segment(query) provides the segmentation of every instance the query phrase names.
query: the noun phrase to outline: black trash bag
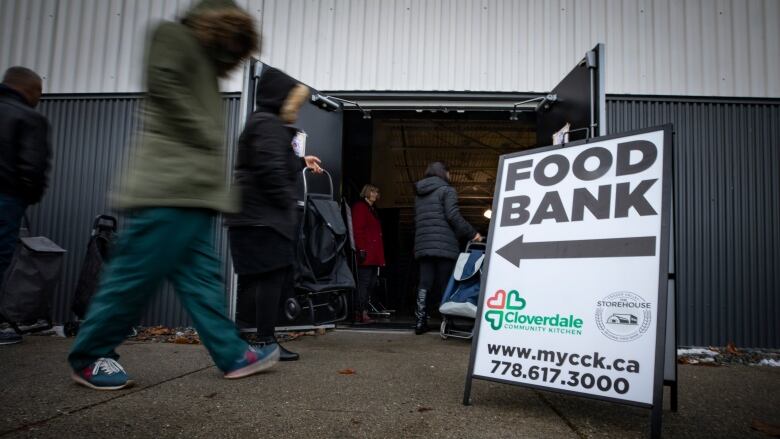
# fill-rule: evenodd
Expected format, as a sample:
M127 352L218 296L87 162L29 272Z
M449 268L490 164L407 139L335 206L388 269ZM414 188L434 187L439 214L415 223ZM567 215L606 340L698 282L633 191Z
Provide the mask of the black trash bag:
M5 274L0 292L0 315L14 325L26 325L34 323L41 319L51 322L50 304L61 275L65 250L47 238L42 236L36 237L20 237L12 261Z
M107 215L101 215L95 218L91 236L87 246L87 250L74 293L74 298L71 310L80 320L84 319L91 299L97 291L104 264L109 260L110 252L116 240L117 219Z

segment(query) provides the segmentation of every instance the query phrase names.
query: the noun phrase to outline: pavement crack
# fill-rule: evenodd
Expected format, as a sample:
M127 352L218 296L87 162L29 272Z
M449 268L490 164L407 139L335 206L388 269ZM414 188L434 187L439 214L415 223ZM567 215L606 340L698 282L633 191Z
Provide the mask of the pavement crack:
M323 412L344 413L366 413L365 411L359 410L337 409L329 409L311 408L307 408L303 410L310 411Z
M167 383L216 366L210 365L184 373L144 387L140 387L133 390L129 390L125 392L121 392L115 396L86 405L73 410L58 410L57 414L44 419L25 424L13 429L4 431L0 431L0 437L6 436L18 432L28 430L34 427L40 426L63 416L75 414L109 402L145 391Z
M577 428L572 421L565 416L562 411L561 411L550 402L542 393L538 391L534 391L540 400L557 415L561 418L570 429L578 436L583 439L587 439L588 436Z

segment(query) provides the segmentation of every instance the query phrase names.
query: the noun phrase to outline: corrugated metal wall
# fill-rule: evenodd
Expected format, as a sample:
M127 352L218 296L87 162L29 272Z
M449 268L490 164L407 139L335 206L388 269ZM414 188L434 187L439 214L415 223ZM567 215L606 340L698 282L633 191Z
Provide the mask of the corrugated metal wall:
M607 97L608 126L613 133L671 122L674 126L675 197L677 249L677 283L680 344L685 345L723 345L732 340L739 346L780 348L780 102L709 102L659 100Z
M196 0L0 0L0 21L2 36L0 40L0 70L15 65L24 65L38 72L44 79L44 93L134 93L143 91L142 80L143 59L147 35L150 25L161 20L174 20L182 17ZM262 0L234 0L257 17L262 16ZM221 85L227 91L240 91L242 83L239 71Z
M54 320L58 322L71 320L70 310L73 294L89 238L94 216L103 213L117 214L111 208L107 194L125 170L133 137L139 126L137 115L143 99L137 96L107 97L91 96L46 98L41 102L40 111L48 117L52 127L53 154L50 186L42 202L28 211L33 233L47 236L67 250L63 275L53 301ZM165 286L150 305L143 318L144 323L178 326L191 324L189 318L183 310L171 288ZM225 140L231 154L237 141L239 114L239 97L227 97L225 101L227 127ZM223 257L225 273L228 273L227 240L221 225L215 237L215 246ZM232 153L228 160L232 162Z
M608 97L607 108L611 133L672 122L675 127L675 197L677 244L680 344L685 345L722 345L732 340L740 346L780 348L780 178L780 102L720 101L706 102L668 98ZM51 187L42 204L30 211L34 231L50 237L68 250L65 272L54 302L57 321L68 320L71 297L94 216L109 210L105 192L126 164L129 142L138 125L134 117L141 103L139 96L117 97L86 96L70 98L50 98L42 102L41 111L49 117L53 127L55 148ZM172 291L167 287L150 306L144 318L148 324L186 325L190 322ZM226 99L227 145L234 145L240 127L239 98L230 96ZM223 256L227 255L227 243L221 230L217 237L217 247ZM225 257L225 273L230 261Z
M263 20L263 61L285 70L320 90L427 90L548 92L595 43L606 42L607 58L606 93L625 94L762 97L780 97L780 3L776 0L239 0L240 4ZM0 0L0 68L21 63L44 74L48 93L141 92L141 60L148 22L180 16L193 0ZM236 75L224 84L225 91L240 91L241 79Z
M780 97L780 46L768 41L780 41L780 2L769 0L685 0L423 0L349 0L313 1L266 0L263 30L268 42L261 60L284 69L322 90L444 90L549 92L582 56L598 42L606 43L607 57L606 92L614 94L654 94Z

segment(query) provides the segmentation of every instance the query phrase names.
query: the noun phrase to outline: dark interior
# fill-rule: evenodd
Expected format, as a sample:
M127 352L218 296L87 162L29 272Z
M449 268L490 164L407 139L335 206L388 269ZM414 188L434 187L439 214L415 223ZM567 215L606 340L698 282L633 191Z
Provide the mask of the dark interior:
M372 111L372 119L365 119L359 111L344 111L342 194L350 204L359 199L359 191L365 183L371 182L381 189L381 197L377 204L382 225L387 265L383 273L384 285L376 291L377 298L388 308L397 310L390 321L400 323L413 321L413 298L417 280L417 269L413 256L414 228L414 183L423 177L427 165L434 160L443 161L449 166L453 185L459 194L459 204L462 215L483 235L488 233L489 219L484 216L486 210L491 209L499 155L534 147L536 143L536 121L534 112L520 113L518 120L511 120L507 111L396 111ZM430 303L438 303L439 297L432 297Z

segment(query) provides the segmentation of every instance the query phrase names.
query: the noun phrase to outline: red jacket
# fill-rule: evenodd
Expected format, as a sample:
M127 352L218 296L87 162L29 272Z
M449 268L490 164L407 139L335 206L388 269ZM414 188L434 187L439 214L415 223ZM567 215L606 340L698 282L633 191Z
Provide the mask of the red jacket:
M353 204L351 212L355 243L357 247L359 266L385 266L385 261L381 225L374 209L364 200L359 200ZM366 252L366 257L362 261L360 256L361 250Z

